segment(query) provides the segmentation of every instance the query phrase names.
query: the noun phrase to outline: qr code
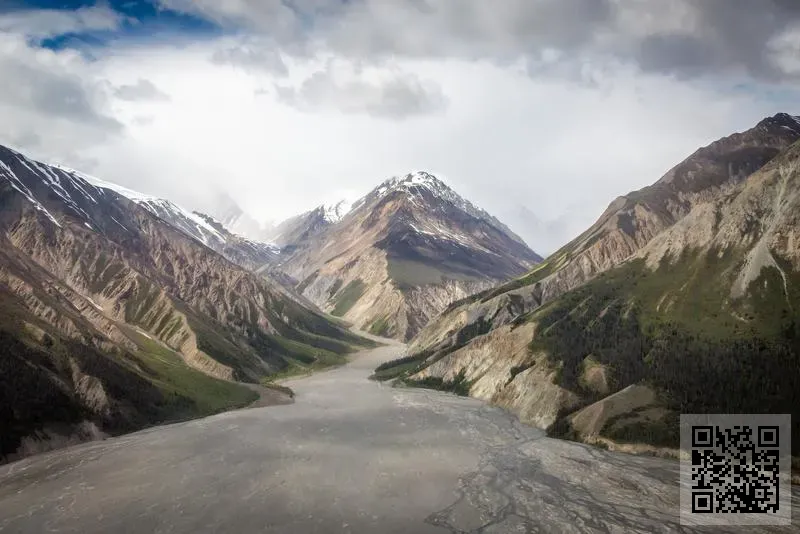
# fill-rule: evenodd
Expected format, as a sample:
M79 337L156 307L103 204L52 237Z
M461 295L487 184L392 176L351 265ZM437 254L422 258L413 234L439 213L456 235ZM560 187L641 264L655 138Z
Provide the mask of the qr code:
M789 524L791 499L788 473L790 458L790 416L760 415L727 415L681 415L681 448L688 453L681 466L681 519L690 514L694 525L703 524L751 525L760 524Z

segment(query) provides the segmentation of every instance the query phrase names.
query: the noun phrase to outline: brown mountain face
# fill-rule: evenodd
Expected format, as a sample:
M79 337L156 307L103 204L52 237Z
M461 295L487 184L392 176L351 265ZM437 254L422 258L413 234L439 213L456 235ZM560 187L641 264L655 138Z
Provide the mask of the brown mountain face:
M715 179L703 178L711 189L703 190L686 183L672 198L694 198L687 213L679 202L660 202L662 218L679 218L618 264L574 288L550 297L545 305L526 299L524 286L465 305L440 317L439 321L451 320L448 341L428 344L415 339L416 352L406 360L378 369L378 377L404 376L409 380L456 389L508 408L529 423L548 429L554 434L628 450L677 448L679 413L793 413L795 435L800 435L798 420L800 367L800 142L795 142L742 181L735 173L729 186L719 186ZM782 138L773 128L780 116L762 122L757 128L711 146L718 156L726 155L725 144L736 146L754 132L771 144ZM639 199L682 183L674 169ZM558 254L580 249L588 232ZM619 212L619 207L592 229L601 228ZM778 124L779 129L798 137L788 124ZM568 260L554 259L565 262L549 276L557 278ZM548 276L534 282L534 286L547 285ZM704 169L722 168L705 160ZM438 326L447 333L444 321Z
M274 230L270 236L276 245L280 246L285 254L292 254L296 249L305 247L317 236L329 227L334 221L326 216L326 211L324 206L320 206L315 209L290 218L282 222L275 226Z
M11 457L104 433L117 433L172 418L209 413L251 401L254 393L227 380L253 381L295 367L342 360L341 355L367 342L289 297L277 283L243 269L133 201L108 188L95 186L78 174L36 162L0 146L0 332L6 349L0 358L0 443L2 456Z
M469 203L432 175L420 172L387 181L357 202L341 220L325 223L325 211L306 213L307 231L294 226L294 231L302 236L297 245L283 247L280 267L299 282L298 290L324 310L341 317L370 332L407 340L452 301L523 273L541 259L519 238L493 217Z
M411 350L416 351L459 343L492 329L509 323L520 315L531 311L624 261L647 244L652 238L682 219L695 206L729 191L776 156L779 152L800 138L800 124L796 118L783 113L765 119L749 130L728 136L700 149L670 170L653 185L617 198L589 229L553 254L526 275L501 286L473 295L448 307L445 313L430 322L412 343Z

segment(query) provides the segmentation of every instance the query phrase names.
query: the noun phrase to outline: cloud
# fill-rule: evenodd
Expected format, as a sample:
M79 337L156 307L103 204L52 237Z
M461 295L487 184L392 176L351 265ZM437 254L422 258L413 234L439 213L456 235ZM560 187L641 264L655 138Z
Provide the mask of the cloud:
M339 58L313 63L288 63L289 76L257 75L208 61L220 42L183 48L139 47L107 57L94 65L116 85L138 78L150 80L172 98L147 120L138 120L145 112L140 104L120 101L116 117L125 124L125 135L78 152L97 161L95 174L135 189L173 199L188 206L211 210L219 188L229 193L250 215L260 220L279 220L326 202L337 201L342 192L359 197L390 176L424 168L440 176L457 191L494 214L544 252L552 250L592 223L615 197L654 182L675 163L716 138L747 128L785 107L752 90L729 92L724 85L685 83L673 77L645 73L623 63L600 66L547 53L541 59L572 73L583 73L595 83L583 83L544 71L532 76L524 60L501 65L491 61L398 59L380 66ZM401 84L405 96L416 84L436 86L435 94L446 95L446 109L408 114L425 106L383 96L393 84ZM530 222L512 212L521 204L545 223ZM259 87L272 87L270 94L255 95ZM387 120L406 113L406 120ZM273 87L290 88L280 95ZM193 187L184 187L189 176Z
M282 58L280 51L273 45L267 41L256 39L246 39L234 45L227 45L213 52L211 62L221 65L229 65L240 68L250 72L261 72L284 76L288 74L288 69Z
M57 53L51 51L31 48L21 40L13 37L0 38L0 71L3 75L0 79L0 103L16 107L19 111L42 114L52 119L64 119L93 126L115 132L121 128L121 124L104 111L104 95L100 85L81 75L82 60L75 54L68 51Z
M595 62L610 61L629 62L648 72L677 75L685 78L739 72L766 79L793 79L796 73L771 57L771 43L779 35L800 22L800 3L793 0L762 0L756 10L750 0L506 0L502 2L413 0L386 2L382 0L323 1L319 0L160 0L164 6L209 18L219 24L244 28L270 36L283 52L297 56L329 51L352 59L377 60L386 57L484 59L502 62L539 56L545 50L558 50L569 56L581 54Z
M756 11L740 0L508 0L502 2L423 0L161 0L163 5L209 19L223 27L223 35L191 34L156 39L119 37L91 49L93 60L71 50L41 50L29 36L112 26L115 15L89 23L72 14L54 19L0 16L0 60L0 143L12 143L35 156L82 168L132 188L211 211L221 189L258 220L279 220L323 203L363 194L387 177L422 168L434 172L465 196L501 218L543 252L552 250L592 222L616 196L651 183L695 149L731 132L748 128L764 116L791 109L800 99L795 77L800 74L800 27L791 2L763 0Z
M83 7L71 11L51 9L33 9L0 13L0 31L42 39L70 33L81 33L91 31L113 30L118 28L124 17L104 3Z
M55 52L31 47L21 36L0 33L0 104L3 126L0 132L0 143L7 143L23 150L31 150L42 156L76 155L81 149L98 144L123 133L124 127L111 111L103 82L95 77L91 66L77 53L70 51Z
M337 110L345 114L364 114L376 117L399 119L440 112L446 108L447 99L438 85L430 80L424 80L415 74L394 69L361 68L340 62L329 61L324 69L316 71L297 87L276 85L276 93L280 101L304 111L318 111Z
M167 101L171 98L155 86L151 81L144 79L139 79L136 83L121 85L114 88L114 95L118 98L128 101Z

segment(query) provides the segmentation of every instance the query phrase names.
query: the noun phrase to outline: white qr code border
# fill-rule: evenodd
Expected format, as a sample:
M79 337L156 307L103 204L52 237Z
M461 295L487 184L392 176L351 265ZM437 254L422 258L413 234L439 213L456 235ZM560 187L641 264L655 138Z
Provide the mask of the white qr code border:
M680 470L680 524L687 526L714 526L765 525L786 526L791 524L791 414L681 414L680 419L681 461ZM748 505L750 512L740 511Z

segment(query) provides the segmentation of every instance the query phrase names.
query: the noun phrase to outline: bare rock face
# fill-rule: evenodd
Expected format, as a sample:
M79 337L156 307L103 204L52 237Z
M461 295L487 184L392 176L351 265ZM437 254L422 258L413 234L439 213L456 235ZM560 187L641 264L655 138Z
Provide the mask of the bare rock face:
M72 171L37 162L0 146L0 337L4 350L0 363L0 427L14 432L0 432L0 458L19 453L41 441L56 445L55 431L68 437L93 434L75 430L87 420L105 433L118 433L170 418L209 413L248 402L254 394L244 387L214 379L255 382L290 365L312 365L321 353L330 358L347 352L365 341L332 322L266 274L257 275L222 255L234 256L229 247L236 247L239 263L254 268L268 251L226 232L211 219L189 213L166 201L150 198Z
M734 190L749 176L774 158L777 154L800 138L800 123L797 118L783 113L763 120L750 130L728 136L700 149L670 170L653 185L614 200L596 223L575 239L554 253L525 276L491 290L472 296L458 306L452 306L440 317L429 324L412 342L411 351L423 350L427 347L451 344L453 334L469 327L477 317L495 327L505 324L521 313L529 312L627 260L665 230L679 222L694 208ZM496 301L506 295L513 296L524 307L515 314L496 314L500 303Z
M562 412L573 409L580 404L580 399L573 393L552 383L557 369L549 363L543 354L531 355L528 346L534 335L536 325L528 324L518 328L502 327L449 354L410 377L413 381L431 377L441 378L445 382L454 382L461 375L464 381L469 384L469 394L507 409L518 415L523 422L545 429L553 424Z
M326 311L342 317L364 330L405 340L409 339L451 302L519 275L541 259L504 225L487 213L468 202L431 174L420 172L400 178L390 179L355 203L349 212L320 208L284 223L279 241L284 245L279 267L301 282L298 287L302 294Z

